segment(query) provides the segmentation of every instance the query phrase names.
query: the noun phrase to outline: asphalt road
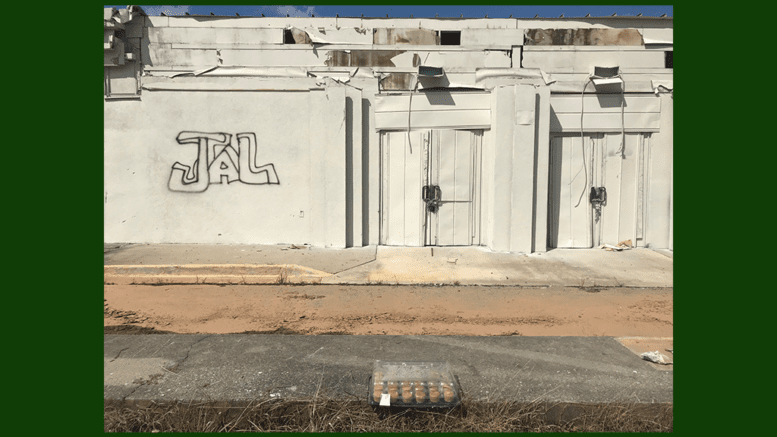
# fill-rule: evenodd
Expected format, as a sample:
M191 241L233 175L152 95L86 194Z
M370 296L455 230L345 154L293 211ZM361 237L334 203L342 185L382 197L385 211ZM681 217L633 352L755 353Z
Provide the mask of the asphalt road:
M235 334L230 335L104 335L104 394L106 399L145 400L196 400L247 401L255 399L306 397L319 393L328 396L366 398L368 391L366 384L375 360L424 360L449 362L465 396L478 401L510 400L585 403L622 401L644 403L673 401L673 371L656 368L654 364L644 361L612 337L527 337L515 336L485 337L433 336L344 336L264 335Z

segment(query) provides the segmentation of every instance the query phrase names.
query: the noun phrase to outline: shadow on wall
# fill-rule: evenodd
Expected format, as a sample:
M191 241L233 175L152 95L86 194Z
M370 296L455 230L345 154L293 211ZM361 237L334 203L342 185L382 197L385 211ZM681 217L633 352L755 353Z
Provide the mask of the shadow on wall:
M353 234L353 229L355 225L353 221L353 212L354 196L355 196L353 184L353 139L354 105L351 97L345 96L346 113L345 146L345 189L346 193L345 197L346 207L346 238L345 247L354 247Z
M557 130L560 131L560 128L561 124L554 110L552 105L551 104L550 111L550 127L551 133Z
M558 245L558 227L560 216L560 207L559 209L560 195L561 173L560 164L562 161L562 147L554 147L554 136L550 136L549 178L548 201L548 232L547 239L548 249L556 248ZM551 119L556 117L551 108Z
M369 199L370 187L369 183L370 177L370 163L369 161L370 143L369 139L371 130L370 123L371 104L369 99L363 97L362 102L362 170L362 227L363 231L362 236L362 246L366 246L370 244L369 223Z
M534 136L534 158L533 173L532 208L532 223L531 228L532 232L531 239L531 251L532 253L536 251L536 237L537 205L537 193L539 149L540 133L539 127L540 123L540 95L535 93L535 107L534 112L535 116L534 125L535 129Z
M435 90L433 91L428 91L424 92L425 95L430 105L447 105L452 106L456 104L450 91L444 90Z
M604 91L600 89L601 87L597 87L597 91L596 95L600 108L620 108L622 104L624 107L628 107L628 104L624 97L621 93L620 84L612 91ZM605 92L609 94L603 94L599 92Z

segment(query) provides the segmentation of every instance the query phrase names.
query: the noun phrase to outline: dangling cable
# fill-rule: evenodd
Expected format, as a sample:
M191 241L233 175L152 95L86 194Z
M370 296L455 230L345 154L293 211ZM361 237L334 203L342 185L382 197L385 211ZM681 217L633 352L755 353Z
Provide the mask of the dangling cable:
M407 138L410 151L412 155L412 149L410 133L411 127L411 112L412 100L413 92L417 89L419 81L416 76L415 86L411 87L410 94L408 110Z
M622 82L622 99L621 103L622 115L622 141L621 146L618 152L622 154L621 155L622 159L625 159L625 82L620 74L618 76Z
M592 80L590 75L588 79L585 83L582 91L581 92L581 117L580 121L581 143L582 152L583 166L585 173L585 182L583 190L577 204L576 203L575 208L578 207L583 197L587 191L588 187L588 182L587 169L585 159L585 149L583 127L584 101L584 93L588 83Z

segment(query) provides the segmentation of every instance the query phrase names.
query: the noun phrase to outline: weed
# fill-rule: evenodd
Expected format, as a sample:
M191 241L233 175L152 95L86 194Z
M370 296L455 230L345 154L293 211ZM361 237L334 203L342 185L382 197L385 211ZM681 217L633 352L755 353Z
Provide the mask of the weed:
M394 411L369 406L364 400L335 399L317 393L325 392L320 386L315 397L301 399L263 397L238 405L210 400L198 402L151 402L144 406L112 400L104 400L104 432L247 432L251 431L294 432L553 432L673 432L673 406L669 404L628 404L622 403L579 405L550 404L539 402L479 402L466 399L455 409L441 412L408 410Z
M282 267L279 273L278 280L277 278L277 283L280 285L285 285L289 283L289 275L288 271L286 267Z

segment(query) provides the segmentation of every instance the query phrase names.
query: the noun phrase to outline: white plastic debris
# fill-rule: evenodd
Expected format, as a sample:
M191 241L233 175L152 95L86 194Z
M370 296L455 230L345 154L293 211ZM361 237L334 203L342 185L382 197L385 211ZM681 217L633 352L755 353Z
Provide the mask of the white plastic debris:
M669 362L666 356L665 356L658 351L652 352L646 352L641 354L642 359L645 360L660 364L672 364L672 362Z
M604 249L610 251L621 251L625 249L627 250L633 248L632 240L628 239L620 242L615 246L608 244L603 244L599 246L600 249Z

